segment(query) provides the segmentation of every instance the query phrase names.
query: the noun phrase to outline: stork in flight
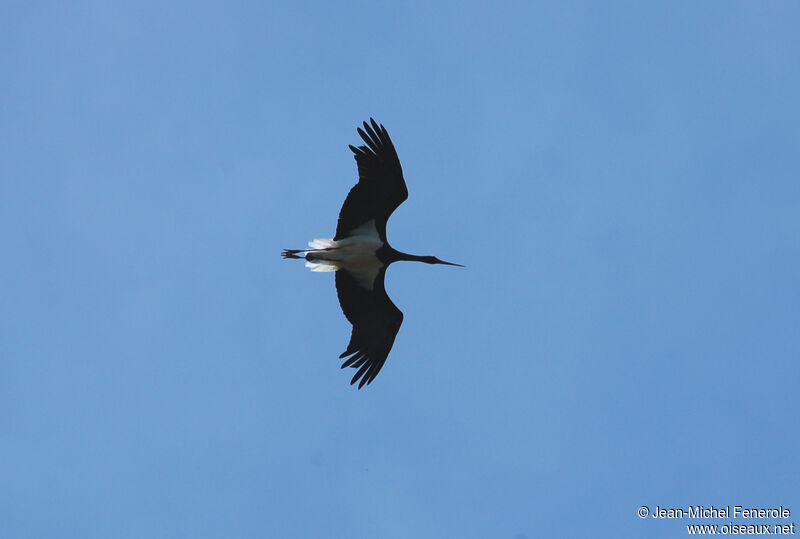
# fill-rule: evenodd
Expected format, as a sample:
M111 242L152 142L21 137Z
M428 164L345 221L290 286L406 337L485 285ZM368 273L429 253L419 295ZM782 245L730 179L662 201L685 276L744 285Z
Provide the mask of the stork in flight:
M371 125L366 122L357 131L366 144L358 147L349 146L357 163L359 181L350 191L340 211L334 239L315 239L309 242L310 249L284 250L281 255L285 258L305 258L307 267L314 271L336 271L335 281L340 307L353 328L348 348L338 357L347 358L341 366L357 369L351 381L351 385L360 379L359 388L372 382L386 361L403 320L403 313L396 307L387 294L384 285L385 270L390 264L397 261L414 261L464 267L461 265L443 261L433 256L420 256L403 253L391 247L386 239L386 223L393 211L409 196L396 151L386 129L370 118Z

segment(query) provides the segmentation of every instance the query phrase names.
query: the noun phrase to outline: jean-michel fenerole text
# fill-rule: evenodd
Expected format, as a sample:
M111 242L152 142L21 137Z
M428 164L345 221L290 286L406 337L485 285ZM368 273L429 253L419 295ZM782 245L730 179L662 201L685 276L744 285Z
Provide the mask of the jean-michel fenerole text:
M707 519L711 518L728 519L785 519L791 517L791 510L782 506L775 508L750 508L737 505L732 506L728 505L724 506L710 506L696 505L696 506L664 508L657 505L651 513L652 518L664 518L668 519L675 518L688 518Z

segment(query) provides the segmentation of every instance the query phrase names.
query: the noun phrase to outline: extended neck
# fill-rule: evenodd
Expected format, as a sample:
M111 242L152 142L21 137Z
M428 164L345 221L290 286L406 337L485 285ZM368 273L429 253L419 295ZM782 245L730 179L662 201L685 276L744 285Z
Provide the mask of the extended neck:
M396 261L415 261L419 262L434 263L430 260L435 257L428 256L424 256L409 254L397 251L393 252L395 262Z
M389 247L390 248L388 259L390 263L397 261L413 261L422 262L430 264L440 264L463 267L462 265L443 261L433 256L426 256L414 255L401 252Z

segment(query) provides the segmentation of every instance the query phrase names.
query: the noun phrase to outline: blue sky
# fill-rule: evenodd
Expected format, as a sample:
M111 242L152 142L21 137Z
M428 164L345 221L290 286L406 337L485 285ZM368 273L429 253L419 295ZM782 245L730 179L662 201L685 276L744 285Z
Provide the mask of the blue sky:
M639 519L638 506L780 506L800 516L800 439L797 419L800 346L800 141L798 5L788 2L612 3L182 3L7 3L0 21L0 281L0 534L4 537L673 537L685 535L686 520ZM337 360L350 336L329 274L314 274L278 254L333 233L340 204L357 177L348 144L357 142L356 126L371 115L386 126L398 149L411 196L388 223L393 246L466 264L467 269L396 263L387 273L387 290L406 316L388 363L372 385L357 392Z

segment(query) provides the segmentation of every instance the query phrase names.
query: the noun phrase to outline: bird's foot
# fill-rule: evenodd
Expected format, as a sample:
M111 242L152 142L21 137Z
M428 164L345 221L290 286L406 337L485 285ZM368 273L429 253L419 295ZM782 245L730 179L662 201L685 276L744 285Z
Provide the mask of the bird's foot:
M302 256L298 256L297 253L301 253L305 251L303 250L294 250L284 249L282 252L282 257L285 259L296 259L305 258Z

